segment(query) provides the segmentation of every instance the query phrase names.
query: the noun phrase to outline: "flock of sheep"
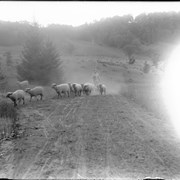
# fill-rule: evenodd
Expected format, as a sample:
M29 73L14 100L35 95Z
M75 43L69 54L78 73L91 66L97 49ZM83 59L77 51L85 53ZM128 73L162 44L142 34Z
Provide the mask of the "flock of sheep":
M95 89L97 89L101 95L106 94L106 86L103 84L101 84L97 85L97 88L94 84L90 83L79 84L77 83L65 83L57 85L58 84L54 83L51 86L51 88L55 90L58 96L58 98L64 96L65 94L68 98L72 94L75 96L87 95L87 96L91 94ZM41 101L44 95L44 88L41 86L37 86L31 89L32 88L28 88L29 84L29 82L27 81L21 81L23 82L18 82L21 89L19 89L14 92L8 92L6 96L8 98L12 100L14 104L14 106L17 106L17 103L20 104L22 100L24 105L25 103L25 95L26 93L30 95L30 102L32 99L32 97L36 97L37 100L39 99L37 97L40 96Z

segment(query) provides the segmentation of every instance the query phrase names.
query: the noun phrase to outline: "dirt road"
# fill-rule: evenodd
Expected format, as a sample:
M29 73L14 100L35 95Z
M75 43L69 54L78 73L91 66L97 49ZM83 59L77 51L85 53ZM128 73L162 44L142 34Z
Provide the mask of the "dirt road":
M22 135L17 140L3 142L0 147L0 176L5 177L21 179L39 179L50 178L57 179L72 178L76 179L89 178L104 178L139 179L148 176L154 177L159 176L168 179L180 179L180 141L174 138L173 131L170 124L164 120L155 118L154 116L132 102L127 101L124 97L115 95L100 96L96 95L94 96L59 99L48 99L41 102L33 102L28 104L20 109L21 113L20 120Z

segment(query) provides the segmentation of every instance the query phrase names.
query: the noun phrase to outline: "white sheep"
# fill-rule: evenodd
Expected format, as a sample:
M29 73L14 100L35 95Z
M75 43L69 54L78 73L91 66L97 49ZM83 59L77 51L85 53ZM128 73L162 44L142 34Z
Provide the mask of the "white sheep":
M87 95L90 95L95 89L95 85L91 83L84 83L83 86L83 93Z
M29 87L29 83L26 79L25 81L21 81L23 82L18 81L18 84L21 90L22 88L24 91L24 89Z
M24 91L30 95L30 102L32 99L32 97L36 97L37 101L38 100L37 96L41 96L41 100L42 100L44 92L44 88L40 86L38 86L31 89L29 88L24 89L26 90Z
M83 90L82 85L77 83L73 83L72 86L76 97L77 95L80 96L81 96L81 94Z
M66 83L58 85L54 83L50 86L57 92L58 96L59 99L59 96L62 97L62 93L66 94L69 98L70 92L70 85Z
M70 94L74 94L74 87L73 89L72 83L68 83L70 90Z
M106 86L103 84L98 84L98 86L97 87L101 95L104 93L105 95L106 93Z
M25 94L24 90L17 90L14 92L8 92L6 96L6 97L11 99L14 103L14 106L17 106L17 102L18 100L20 104L21 100L23 100L23 104L25 104Z

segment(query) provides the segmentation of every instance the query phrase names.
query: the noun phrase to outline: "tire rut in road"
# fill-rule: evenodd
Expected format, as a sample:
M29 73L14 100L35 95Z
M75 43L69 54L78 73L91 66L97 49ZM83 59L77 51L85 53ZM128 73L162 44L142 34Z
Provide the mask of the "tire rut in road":
M100 97L101 96L90 96L92 97L87 97L86 101L86 105L85 105L79 109L79 121L81 125L81 128L79 128L79 143L78 147L79 157L79 164L77 172L79 178L83 177L84 178L104 178L106 177L107 157L107 151L106 153L107 147L107 140L103 130L102 123L99 119L99 115L98 114L101 108L103 108L101 102L102 101Z
M164 122L162 122L166 120L163 120L157 119L147 114L148 113L145 114L137 108L135 110L131 107L130 116L133 117L138 118L139 122L138 120L136 123L132 120L134 119L129 119L129 125L133 127L135 131L139 131L139 136L148 149L149 149L154 156L158 162L155 161L157 167L155 168L154 169L154 174L159 174L159 176L163 176L176 179L180 177L180 149L176 143L173 138L173 135L170 128L166 130L166 125L168 125ZM169 124L169 128L171 125ZM144 127L146 128L141 128Z
M117 110L116 115L117 113L117 119L119 119L121 123L122 129L120 134L119 132L119 137L123 138L124 140L121 145L118 141L120 140L114 138L118 145L116 146L121 149L123 160L124 158L129 167L126 168L130 170L133 169L132 176L137 177L135 178L142 177L145 175L166 177L167 178L176 177L179 167L178 163L173 163L172 160L174 159L167 150L164 145L162 139L158 139L159 137L154 135L154 137L150 127L146 126L144 120L141 119L141 114L133 114L130 106L126 102L123 98L119 99L118 97L114 97L114 104L117 104L121 110L121 112ZM152 139L157 142L157 144L148 142L149 139ZM172 167L176 169L176 173L172 171ZM129 136L125 131L133 135ZM166 161L168 158L170 163ZM133 139L128 139L128 137L131 138ZM170 159L169 155L171 156Z
M72 168L73 170L75 166L74 163L75 163L73 159L74 159L72 151L74 150L72 144L74 140L75 142L77 138L75 133L73 129L70 125L70 122L68 122L68 127L66 121L68 116L70 116L69 112L74 112L75 107L81 102L78 98L74 98L74 99L69 100L64 100L64 102L60 102L59 104L49 116L47 116L51 123L53 123L56 130L51 138L47 141L45 146L40 150L32 164L31 164L29 168L24 175L23 178L45 178L52 177L57 178L58 176L63 178L63 176L66 177L71 177L73 174Z
M32 173L33 169L32 171L34 165L37 164L36 167L39 167L37 168L39 171L45 162L44 161L44 160L39 159L40 156L45 153L48 149L48 147L52 147L51 146L57 137L56 133L58 132L58 127L62 127L61 123L60 122L60 126L56 127L57 132L54 131L54 134L52 134L52 129L51 131L51 133L47 140L45 141L44 146L42 145L40 149L37 150L39 151L34 151L33 156L31 158L32 159L27 162L29 162L28 166L27 163L25 166L25 162L27 158L30 158L30 157L26 157L29 155L27 154L24 154L24 155L18 166L18 167L14 168L16 169L16 171L13 178L24 178L29 177L30 173ZM39 105L40 113L41 115L41 111L43 108L43 103L47 109L48 104L50 108L52 102L48 102L44 101L46 102L41 102L41 104L37 104L36 109L38 112L38 107ZM62 104L64 105L63 108L67 108L70 101L66 102L68 103L63 102L63 104L60 100L59 105L59 107L61 103ZM57 122L58 121L60 120L56 118L56 120L53 116L53 114L51 111L52 119L54 118ZM46 128L47 130L51 129L49 126L50 125L46 124ZM55 117L57 117L56 110L56 108L54 111ZM62 109L59 112L61 115ZM31 107L28 108L31 110ZM63 127L62 130L59 132L63 131ZM38 176L34 176L35 178ZM36 119L33 120L36 121ZM41 122L43 122L42 119ZM34 177L32 176L31 176L32 178ZM24 143L26 143L25 141ZM28 153L28 151L26 152ZM38 165L39 162L39 166ZM21 173L18 173L19 172Z

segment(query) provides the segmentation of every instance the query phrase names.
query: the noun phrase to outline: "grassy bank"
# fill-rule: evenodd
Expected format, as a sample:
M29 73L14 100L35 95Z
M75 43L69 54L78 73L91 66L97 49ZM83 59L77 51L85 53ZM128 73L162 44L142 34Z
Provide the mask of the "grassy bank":
M18 115L17 110L18 109L14 108L13 104L9 102L5 99L4 98L0 98L0 140L7 139L12 137L16 135L16 130Z

